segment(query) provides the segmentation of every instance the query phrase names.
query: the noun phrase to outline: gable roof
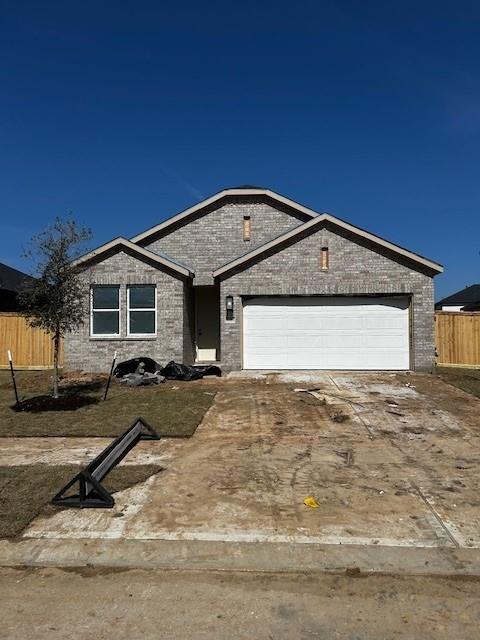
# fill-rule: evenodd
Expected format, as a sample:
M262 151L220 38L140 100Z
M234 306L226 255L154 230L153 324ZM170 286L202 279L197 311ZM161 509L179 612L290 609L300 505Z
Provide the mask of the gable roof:
M33 280L33 277L3 263L0 263L0 290L5 290L19 293L18 292L26 281Z
M119 237L80 257L72 262L73 266L78 266L95 259L105 253L118 249L124 248L135 254L140 258L145 258L161 266L167 267L172 270L179 273L184 276L191 277L195 276L193 270L188 267L161 254L152 252L131 242L131 241L123 237Z
M277 247L283 243L298 236L304 232L314 228L324 222L329 222L354 234L402 256L425 267L426 267L437 273L443 272L443 266L375 235L351 224L346 222L327 213L316 214L314 218L241 256L218 268L213 272L213 276L217 277Z
M228 197L247 196L262 196L280 204L287 206L311 218L318 217L318 213L288 198L268 189L247 186L225 189L181 212L173 216L159 224L131 238L131 242L136 243L142 243L150 237L164 230L173 225L186 220L198 212Z
M475 302L480 301L480 284L474 284L452 294L442 299L436 303L435 307L447 305L457 306L464 305Z

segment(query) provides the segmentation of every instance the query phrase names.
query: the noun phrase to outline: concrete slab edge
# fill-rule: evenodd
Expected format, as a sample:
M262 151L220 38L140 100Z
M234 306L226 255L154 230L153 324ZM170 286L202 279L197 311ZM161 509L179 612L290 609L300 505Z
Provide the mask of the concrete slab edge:
M133 568L187 571L196 570L209 571L343 573L351 569L355 572L404 575L466 576L480 576L480 549L438 547L434 548L345 545L278 543L259 542L253 543L235 542L168 540L97 540L28 539L20 541L0 540L0 566L7 567L21 566L42 567L80 567L91 566L129 569Z

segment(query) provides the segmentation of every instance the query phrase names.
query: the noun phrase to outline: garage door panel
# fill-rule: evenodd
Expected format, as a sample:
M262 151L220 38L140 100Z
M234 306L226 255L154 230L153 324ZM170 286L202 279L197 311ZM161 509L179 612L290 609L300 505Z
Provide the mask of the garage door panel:
M406 368L407 365L403 366L405 361L401 354L392 354L392 352L374 351L367 349L357 349L356 351L343 354L337 351L329 350L324 356L325 369L352 370L356 369L363 370L371 370L392 369L392 361L396 363L395 369L399 369Z
M279 349L286 349L288 346L289 337L284 334L279 335L254 335L249 337L249 345L252 349L261 351L262 352L273 352Z
M244 368L279 369L408 369L410 357L409 350L409 303L407 298L363 298L335 297L293 298L257 298L246 302L244 308Z
M261 369L265 368L270 369L288 369L287 356L286 352L279 351L274 353L270 352L262 352L260 351L252 355L249 366L250 369ZM266 361L270 363L268 367L265 367L264 364Z
M322 356L323 350L304 348L306 349L300 349L293 351L289 350L286 355L286 368L295 369L302 369L317 368L318 361Z
M322 331L343 330L345 331L358 329L358 320L350 315L326 313L322 313L320 308L317 314L304 315L292 314L286 316L286 328L295 331L303 330L307 331L314 330Z
M308 335L304 336L300 334L293 335L291 334L287 336L287 345L288 349L322 348L325 344L325 336L321 335L322 334Z
M324 365L326 369L335 369L339 370L346 369L361 369L368 368L367 363L359 350L357 352L349 354L349 358L347 362L344 355L337 352L330 352L325 354Z
M363 336L362 344L361 346L369 349L376 350L382 349L391 350L403 349L404 347L405 339L403 335L393 334L388 335L382 334L373 334L369 335Z
M298 349L305 348L321 348L325 349L338 348L354 348L359 346L359 339L358 335L345 333L339 334L324 332L316 334L302 334L301 332L297 334L289 335L287 339L287 344L288 348Z
M331 332L340 331L347 331L358 330L359 326L359 319L351 315L346 315L330 314L325 320L324 325L324 329Z
M285 319L285 328L294 331L298 331L321 330L324 325L325 320L317 314L289 314L287 309Z
M363 324L364 328L376 330L381 329L389 330L402 329L406 326L406 321L408 324L408 315L404 318L397 315L398 314L390 316L379 314L375 316L367 316L363 318Z
M277 315L271 316L262 313L262 315L251 320L247 321L247 327L249 322L251 326L250 329L256 333L263 331L264 332L268 333L272 331L283 331L286 326L286 322L285 318Z

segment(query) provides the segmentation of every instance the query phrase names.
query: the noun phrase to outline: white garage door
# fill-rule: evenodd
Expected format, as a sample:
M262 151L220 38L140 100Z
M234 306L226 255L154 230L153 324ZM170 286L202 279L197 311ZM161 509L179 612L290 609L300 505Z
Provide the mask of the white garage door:
M244 369L310 369L409 370L409 300L404 297L357 297L262 297L244 301L243 319Z

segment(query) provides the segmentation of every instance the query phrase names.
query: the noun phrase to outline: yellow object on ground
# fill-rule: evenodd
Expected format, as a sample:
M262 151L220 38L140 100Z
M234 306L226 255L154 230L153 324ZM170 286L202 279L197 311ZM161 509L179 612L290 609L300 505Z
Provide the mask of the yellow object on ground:
M320 506L319 505L313 496L309 496L305 498L303 502L306 506L313 508L317 508Z

